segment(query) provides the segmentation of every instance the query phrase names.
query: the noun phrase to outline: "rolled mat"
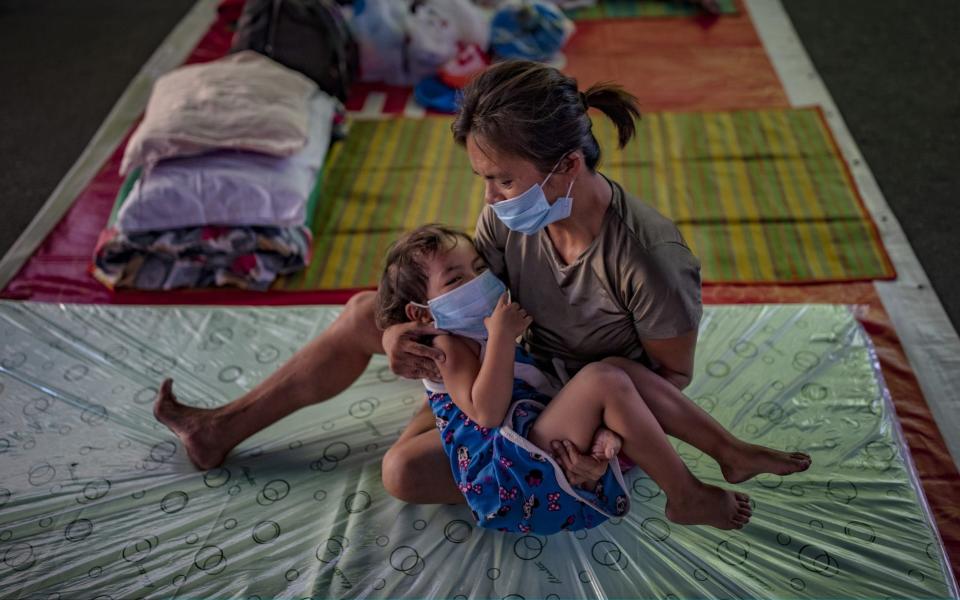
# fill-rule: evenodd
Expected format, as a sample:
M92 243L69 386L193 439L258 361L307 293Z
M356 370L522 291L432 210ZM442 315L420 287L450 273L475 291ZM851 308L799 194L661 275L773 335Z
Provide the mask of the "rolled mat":
M598 0L594 6L568 10L566 12L573 20L618 19L662 17L686 17L696 15L702 12L701 8L691 2L679 0ZM738 10L735 0L718 0L717 7L721 15L737 14Z

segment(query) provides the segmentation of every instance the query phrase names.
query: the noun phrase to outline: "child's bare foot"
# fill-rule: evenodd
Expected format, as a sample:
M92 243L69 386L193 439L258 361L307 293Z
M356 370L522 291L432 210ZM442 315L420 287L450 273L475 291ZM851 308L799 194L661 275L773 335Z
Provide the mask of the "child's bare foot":
M619 453L622 447L623 440L619 435L606 427L600 426L594 436L590 453L595 458L599 460L611 460Z
M763 473L771 473L779 475L786 475L807 470L810 466L812 461L811 457L804 453L797 452L789 453L753 444L743 443L721 462L721 468L724 478L731 483L740 483Z
M665 511L667 518L676 523L687 525L707 525L721 529L740 529L749 522L752 512L749 501L749 497L745 494L698 482L697 486L668 498Z
M225 450L214 442L216 433L212 425L212 410L186 406L178 402L172 391L173 380L168 378L162 384L156 398L153 411L155 418L174 432L184 445L191 461L198 469L205 470L219 466L223 461L229 449Z

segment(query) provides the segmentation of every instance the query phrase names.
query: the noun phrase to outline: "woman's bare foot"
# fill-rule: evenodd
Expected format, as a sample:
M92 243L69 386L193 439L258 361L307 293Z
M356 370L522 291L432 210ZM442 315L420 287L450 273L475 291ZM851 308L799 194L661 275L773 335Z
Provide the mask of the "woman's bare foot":
M697 485L688 490L668 497L665 512L667 518L676 523L687 525L707 525L721 529L740 529L749 522L752 512L749 501L749 497L745 494L698 482Z
M740 483L763 473L770 473L780 475L786 475L807 470L810 466L812 461L811 457L804 453L797 452L789 453L754 444L742 443L738 448L734 449L726 459L720 462L723 475L726 480L731 483Z
M155 401L153 412L156 419L174 432L184 445L191 461L198 469L205 470L220 466L230 449L225 449L214 441L217 433L213 425L214 411L207 409L186 406L178 402L172 391L173 380L168 378L162 384Z

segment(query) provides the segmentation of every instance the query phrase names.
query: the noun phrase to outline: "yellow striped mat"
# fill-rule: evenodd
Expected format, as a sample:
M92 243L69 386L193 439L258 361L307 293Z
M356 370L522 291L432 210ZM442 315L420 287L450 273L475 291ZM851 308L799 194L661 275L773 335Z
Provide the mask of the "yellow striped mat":
M615 129L603 116L596 116L593 129L604 151L599 170L675 221L702 264L704 281L720 283L790 283L859 280L893 277L894 271L818 109L771 109L765 110L695 113L649 113L641 120L638 138L622 150L616 148ZM449 117L354 122L347 139L330 150L312 226L315 235L313 260L307 270L277 282L274 289L345 289L375 286L387 247L400 233L425 222L443 222L471 233L482 205L482 181L472 173L465 151L453 143Z

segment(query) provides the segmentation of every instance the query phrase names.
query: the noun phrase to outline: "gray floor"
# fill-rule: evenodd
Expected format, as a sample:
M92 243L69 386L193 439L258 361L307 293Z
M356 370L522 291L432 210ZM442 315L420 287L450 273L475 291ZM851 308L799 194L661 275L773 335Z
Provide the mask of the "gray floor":
M960 257L951 230L960 223L960 47L954 40L960 18L960 4L953 0L928 0L916 3L869 0L784 0L785 6L809 52L954 323L960 326L960 283L956 264ZM115 0L0 0L0 80L5 82L0 97L0 203L0 255L8 249L70 167L134 74L188 9L192 0L163 0L159 2Z
M0 101L0 257L12 245L83 150L134 76L195 1L189 0L0 0Z
M925 0L921 2L862 0L784 0L784 5L818 71L828 87L851 132L956 328L960 328L960 250L954 232L960 223L960 42L960 4L955 0Z

